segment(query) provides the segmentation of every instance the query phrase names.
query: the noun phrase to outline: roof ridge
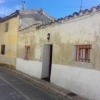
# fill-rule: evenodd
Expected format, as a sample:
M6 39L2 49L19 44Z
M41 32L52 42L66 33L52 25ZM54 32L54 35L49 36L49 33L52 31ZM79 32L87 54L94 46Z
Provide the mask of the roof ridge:
M57 19L48 23L45 23L41 25L38 25L37 28L40 28L42 26L50 25L56 22L59 22L65 20L69 20L73 18L74 17L76 17L83 16L95 11L99 11L100 9L100 3L99 5L91 7L90 9L81 10L78 12L74 12L72 13L74 14L63 17Z

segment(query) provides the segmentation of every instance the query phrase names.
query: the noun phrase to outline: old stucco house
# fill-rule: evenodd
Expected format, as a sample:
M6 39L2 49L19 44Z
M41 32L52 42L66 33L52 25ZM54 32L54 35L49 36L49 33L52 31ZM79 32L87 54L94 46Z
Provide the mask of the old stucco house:
M48 78L51 82L58 85L63 87L92 100L100 100L100 84L99 86L100 80L100 28L100 5L79 12L75 12L71 15L56 20L53 18L49 16L44 12L41 9L39 12L35 11L20 11L19 18L19 22L17 44L16 62L16 69L32 76L42 79ZM0 38L0 44L4 44ZM0 26L1 28L2 26L2 22L1 21ZM0 56L1 58L0 59L2 59L2 55Z
M45 24L33 25L27 28L19 30L18 41L18 53L16 63L16 69L30 75L41 79L48 78L49 78L52 83L56 84L72 91L83 96L92 100L100 100L100 95L98 95L98 89L96 88L100 88L99 82L100 72L100 43L100 5L97 6L92 8L88 10L88 9L78 12L74 12L72 15L67 16L63 18L52 21Z
M16 65L17 48L18 36L18 28L19 20L18 11L17 11L13 13L9 16L7 16L5 17L0 19L0 63L10 65L8 66L12 66L11 67Z

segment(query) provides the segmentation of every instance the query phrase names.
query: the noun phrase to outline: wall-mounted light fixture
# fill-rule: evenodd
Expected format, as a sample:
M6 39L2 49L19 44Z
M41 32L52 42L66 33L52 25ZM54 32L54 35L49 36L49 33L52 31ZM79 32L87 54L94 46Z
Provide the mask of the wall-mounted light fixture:
M48 43L50 40L50 32L49 34L48 32L47 37Z

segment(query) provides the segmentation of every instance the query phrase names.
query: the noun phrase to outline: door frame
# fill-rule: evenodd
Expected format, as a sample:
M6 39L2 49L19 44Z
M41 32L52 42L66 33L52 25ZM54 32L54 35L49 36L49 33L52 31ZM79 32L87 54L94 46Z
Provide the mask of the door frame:
M50 60L49 65L49 81L50 79L51 73L52 61L52 54L53 46L54 45L50 44L50 57L49 62Z

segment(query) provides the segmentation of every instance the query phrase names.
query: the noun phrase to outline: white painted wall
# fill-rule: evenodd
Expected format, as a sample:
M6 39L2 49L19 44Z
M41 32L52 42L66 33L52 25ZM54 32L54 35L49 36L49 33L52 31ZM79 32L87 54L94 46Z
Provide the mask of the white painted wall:
M91 69L88 69L76 67L67 66L57 65L53 64L52 68L51 77L51 82L58 85L63 87L74 92L91 100L100 100L100 71L95 70Z
M55 84L65 88L66 89L70 90L78 94L91 100L100 100L100 71L95 70L91 69L88 69L76 67L66 66L53 64L52 66L51 75L51 82ZM16 69L31 76L33 76L38 78L42 78L42 63L37 61L30 61L24 60L17 58L16 67Z
M32 76L39 78L41 78L42 70L42 63L37 61L24 60L19 58L17 58L16 63L16 70L20 71L29 75Z

